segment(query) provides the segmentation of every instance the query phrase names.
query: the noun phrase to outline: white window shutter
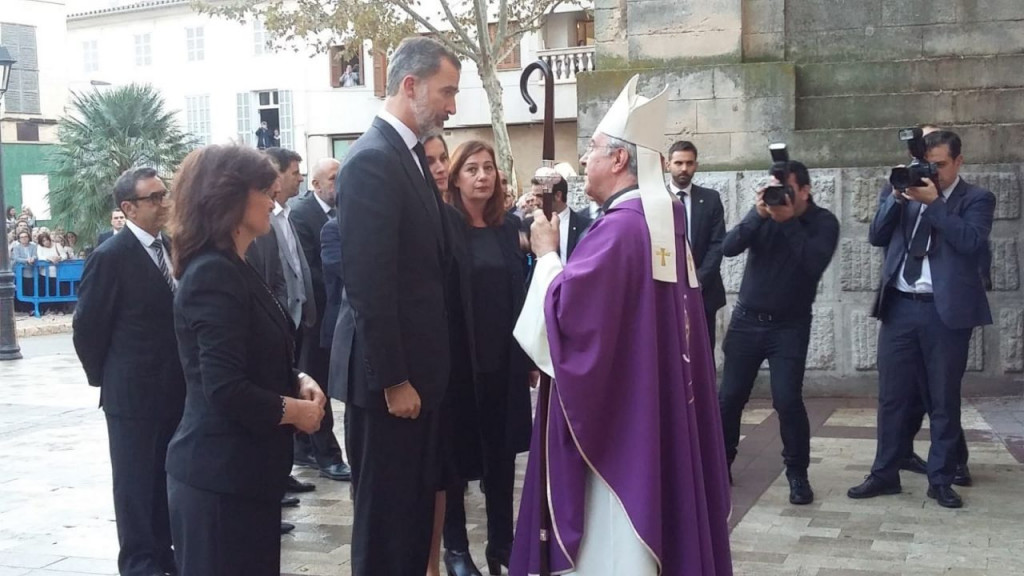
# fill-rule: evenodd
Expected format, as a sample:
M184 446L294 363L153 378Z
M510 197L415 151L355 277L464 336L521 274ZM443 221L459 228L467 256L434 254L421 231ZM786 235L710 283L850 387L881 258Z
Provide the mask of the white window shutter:
M253 112L252 99L252 93L248 92L243 92L236 95L236 100L238 143L255 146L255 140L254 125L252 119Z
M293 114L292 103L292 91L279 91L279 118L281 137L281 146L290 150L294 150Z

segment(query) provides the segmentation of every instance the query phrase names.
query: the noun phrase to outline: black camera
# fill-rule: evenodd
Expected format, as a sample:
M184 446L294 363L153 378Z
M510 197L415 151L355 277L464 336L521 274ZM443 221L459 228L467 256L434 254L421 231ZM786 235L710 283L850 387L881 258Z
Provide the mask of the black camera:
M905 190L909 188L926 186L922 179L927 178L935 182L938 175L937 165L925 161L926 149L922 128L907 128L899 130L899 137L901 141L905 141L913 160L908 166L892 168L889 181L893 188L897 190Z
M786 205L786 195L793 201L795 194L788 182L790 172L788 152L785 143L773 143L768 146L773 162L769 172L781 184L777 185L770 185L764 190L762 198L766 205L773 206Z

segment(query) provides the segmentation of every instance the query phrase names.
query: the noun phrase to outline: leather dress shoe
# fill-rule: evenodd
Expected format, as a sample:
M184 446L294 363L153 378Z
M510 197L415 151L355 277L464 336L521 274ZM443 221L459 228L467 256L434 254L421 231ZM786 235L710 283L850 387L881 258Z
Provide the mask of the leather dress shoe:
M790 488L789 500L791 504L798 505L806 505L812 503L814 499L814 494L808 479L806 475L794 475L788 477Z
M961 497L948 485L930 485L927 492L927 496L936 500L939 505L946 508L961 508L963 504Z
M491 576L500 576L502 573L502 567L508 568L510 560L511 551L511 547L498 548L497 545L493 547L489 545L485 549L485 556L488 568L488 571Z
M286 492L296 493L309 492L315 490L316 488L315 484L302 482L293 476L289 475L286 485Z
M956 466L952 483L958 486L967 487L971 486L973 482L970 471L967 464L958 464Z
M320 469L319 474L322 477L338 481L351 481L351 468L344 462L340 462Z
M448 576L483 576L475 565L469 552L465 551L461 552L457 551L446 550L443 559Z
M281 499L281 506L284 508L289 508L298 507L300 503L299 498L295 497L289 497L287 496Z
M282 535L288 534L295 529L295 525L290 523L285 522L281 522L280 526L281 534Z
M873 475L867 475L863 483L849 489L846 495L852 499L861 499L872 498L881 495L893 495L901 492L901 486L899 483L891 484L886 483Z
M295 452L293 459L293 465L304 467L315 469L319 469L319 466L314 456L310 454L302 454Z
M898 469L920 474L927 474L927 462L915 453L911 453L911 455L904 459L900 464Z

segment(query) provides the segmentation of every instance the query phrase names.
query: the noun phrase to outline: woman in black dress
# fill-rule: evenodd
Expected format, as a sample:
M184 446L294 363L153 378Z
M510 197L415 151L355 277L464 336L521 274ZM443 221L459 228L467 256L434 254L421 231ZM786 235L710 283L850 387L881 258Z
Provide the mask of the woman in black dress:
M178 576L280 575L280 503L292 462L292 437L295 429L311 434L319 428L326 399L315 381L292 368L294 345L292 323L257 272L245 261L246 250L253 239L270 231L270 213L274 205L268 193L279 176L265 156L254 149L235 146L209 146L190 153L175 178L173 224L173 268L178 279L174 306L176 337L187 386L184 414L167 451L168 497Z
M449 190L455 210L452 245L453 257L460 277L458 302L449 303L453 314L462 314L466 330L453 337L452 377L446 402L451 435L451 452L461 481L448 490L444 528L445 564L450 575L459 576L478 574L468 551L464 502L465 481L480 478L484 487L487 517L486 561L491 574L501 574L501 566L507 566L513 535L513 490L516 454L529 449L531 426L528 374L529 361L511 335L525 296L523 265L524 255L519 247L518 218L506 214L493 148L482 141L468 141L454 152L450 167Z

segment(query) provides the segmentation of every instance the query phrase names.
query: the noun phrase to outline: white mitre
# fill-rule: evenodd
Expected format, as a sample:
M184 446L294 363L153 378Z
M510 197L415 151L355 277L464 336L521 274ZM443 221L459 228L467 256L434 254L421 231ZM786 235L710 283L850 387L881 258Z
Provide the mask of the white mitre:
M675 250L676 243L672 203L677 200L665 186L662 157L660 151L663 144L667 112L667 88L653 98L646 98L635 93L639 76L633 76L625 87L595 131L634 144L637 149L637 177L645 218L650 236L653 279L673 283L677 282Z

